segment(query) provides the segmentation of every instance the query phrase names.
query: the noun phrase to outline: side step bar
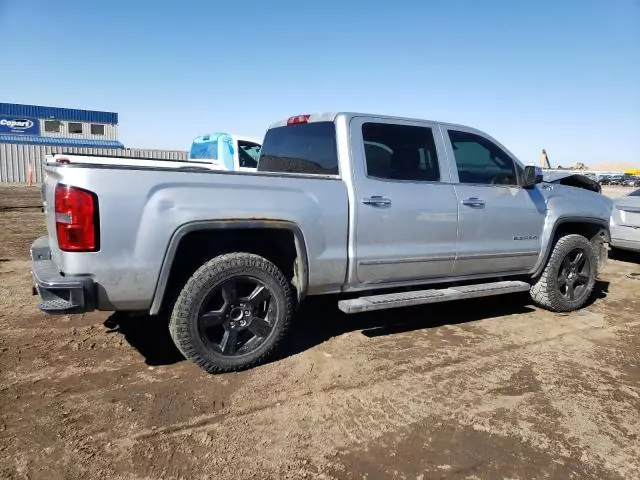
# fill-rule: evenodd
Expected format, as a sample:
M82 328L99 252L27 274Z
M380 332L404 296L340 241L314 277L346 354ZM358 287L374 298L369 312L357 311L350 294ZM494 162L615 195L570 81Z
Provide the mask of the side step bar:
M339 301L338 306L341 311L348 314L371 311L436 303L466 299L499 295L518 292L530 291L530 284L522 281L500 281L496 282L452 287L441 289L433 289L368 296Z

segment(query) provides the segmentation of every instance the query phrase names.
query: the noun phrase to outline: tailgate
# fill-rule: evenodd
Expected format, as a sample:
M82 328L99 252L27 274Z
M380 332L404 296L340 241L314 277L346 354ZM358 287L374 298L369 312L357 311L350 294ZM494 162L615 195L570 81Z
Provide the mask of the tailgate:
M613 211L615 224L640 228L640 205L634 204L623 201L615 204L614 210Z
M57 183L63 183L59 169L51 166L45 166L44 171L44 176L41 191L41 198L46 221L47 235L49 239L49 244L54 253L57 249L57 240L55 232L55 188Z

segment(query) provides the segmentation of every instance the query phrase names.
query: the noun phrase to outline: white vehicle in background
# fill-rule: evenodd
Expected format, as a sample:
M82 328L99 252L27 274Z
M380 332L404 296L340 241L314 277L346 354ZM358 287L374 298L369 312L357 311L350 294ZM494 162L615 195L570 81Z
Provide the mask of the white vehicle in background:
M152 159L121 155L94 155L90 154L80 155L69 153L54 154L46 155L45 164L82 164L118 167L128 167L169 168L183 170L247 171L256 172L261 146L260 142L253 138L222 133L198 136L192 143L187 160Z
M212 134L206 134L195 138L192 143L189 154L189 161L198 162L207 162L211 164L214 170L233 171L257 171L258 159L260 153L261 145L259 141L253 138L223 133L214 133Z
M627 195L617 198L613 201L613 205L610 223L611 240L610 245L615 248L640 252L640 189L636 189Z

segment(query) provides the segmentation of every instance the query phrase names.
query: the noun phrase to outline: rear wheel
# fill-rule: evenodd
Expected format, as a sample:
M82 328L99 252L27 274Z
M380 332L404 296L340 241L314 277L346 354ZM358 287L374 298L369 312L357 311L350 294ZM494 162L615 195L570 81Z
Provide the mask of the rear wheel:
M175 304L170 322L170 333L177 347L186 358L194 362L208 372L213 373L245 369L263 361L272 353L287 331L293 312L293 298L290 285L280 270L265 258L250 253L234 253L216 257L200 267L186 283Z
M584 306L592 294L595 284L598 268L598 257L591 242L581 235L572 234L560 238L556 243L540 278L532 285L531 296L535 303L542 307L555 312L563 312L576 310Z

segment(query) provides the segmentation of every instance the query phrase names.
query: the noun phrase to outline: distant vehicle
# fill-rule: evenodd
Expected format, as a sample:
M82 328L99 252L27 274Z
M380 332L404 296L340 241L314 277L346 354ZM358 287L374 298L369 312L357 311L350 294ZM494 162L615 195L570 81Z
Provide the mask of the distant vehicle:
M611 183L611 175L603 174L605 175L600 175L598 178L598 183L599 181L600 185L610 185Z
M627 250L640 251L640 189L636 189L627 195L615 199L613 203L610 228L611 236L611 241L610 245L615 248L623 249Z
M297 115L272 125L265 135L256 173L137 167L118 167L54 161L47 165L44 191L47 233L31 246L32 272L42 311L61 314L79 313L98 309L170 314L169 333L184 356L211 373L250 367L266 359L284 338L299 303L312 295L349 294L337 303L342 312L352 313L528 291L536 304L554 312L581 309L592 295L598 272L606 261L612 200L594 191L596 182L584 176L561 171L547 181L536 166L524 166L502 145L482 131L460 125L367 114Z
M214 133L212 134L206 134L195 138L192 143L189 154L189 161L206 162L210 162L214 170L233 171L256 171L258 164L258 160L261 146L260 142L253 138L223 133Z
M609 185L622 185L624 181L624 176L622 175L612 175L610 176L609 177Z

